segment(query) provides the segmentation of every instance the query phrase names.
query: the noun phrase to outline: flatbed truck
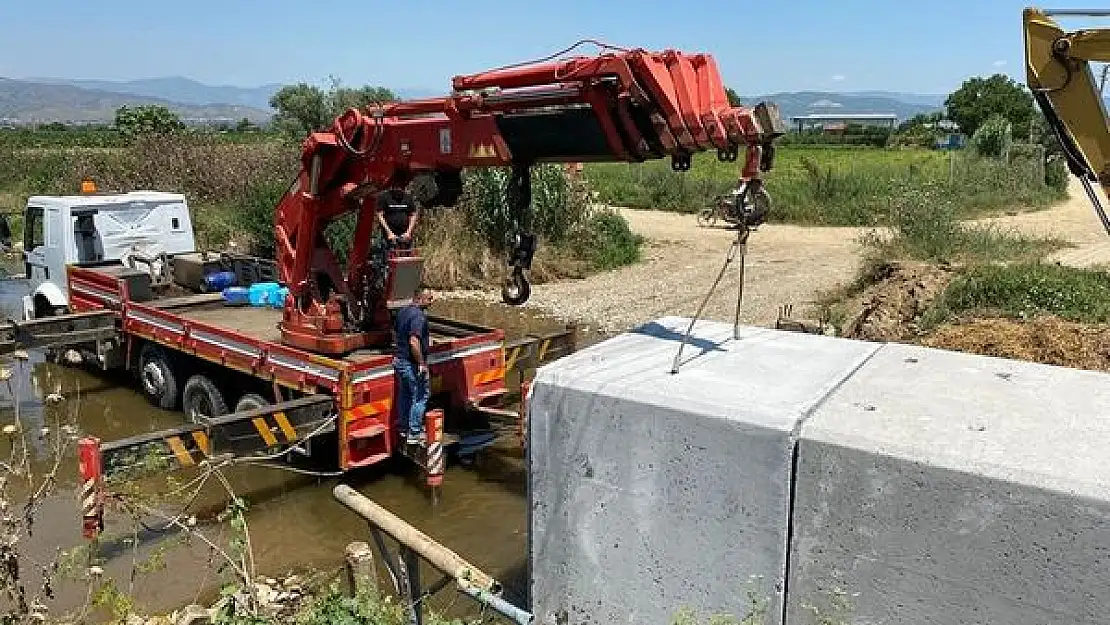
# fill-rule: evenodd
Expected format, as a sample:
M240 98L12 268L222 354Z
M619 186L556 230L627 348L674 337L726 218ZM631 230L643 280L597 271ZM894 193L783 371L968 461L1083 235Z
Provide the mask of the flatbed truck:
M0 355L20 349L45 348L72 355L87 368L126 371L152 406L184 413L183 425L115 441L102 441L92 433L78 442L83 533L91 539L101 531L106 492L113 476L132 476L145 465L185 469L216 458L260 456L271 458L294 452L310 455L321 449L339 465L328 468L344 472L375 465L399 455L411 459L434 485L442 478L444 453L461 442L471 453L495 443L491 421L520 418L519 412L505 408L512 393L506 383L508 373L523 381L525 370L573 350L574 329L507 342L504 330L431 315L429 432L434 434L426 445L408 446L397 430L392 349L360 349L341 356L322 355L282 343L278 327L283 310L266 306L229 305L220 292L207 293L182 287L172 274L175 254L160 253L160 272L115 258L63 263L64 281L59 281L57 270L39 284L56 283L67 299L41 314L0 324ZM24 255L37 254L34 244ZM188 248L180 255L197 255Z

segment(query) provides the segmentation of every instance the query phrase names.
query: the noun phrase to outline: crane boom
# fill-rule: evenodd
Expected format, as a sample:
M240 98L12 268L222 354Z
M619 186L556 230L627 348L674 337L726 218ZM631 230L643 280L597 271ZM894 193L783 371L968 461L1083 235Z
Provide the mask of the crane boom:
M1110 11L1072 10L1045 10L1027 7L1023 13L1024 36L1027 83L1039 107L1059 140L1071 173L1079 178L1105 229L1110 235L1110 221L1092 184L1096 182L1110 195L1110 124L1100 88L1090 67L1091 62L1110 63L1110 29L1086 29L1070 32L1066 31L1053 19L1052 15L1083 16L1110 16Z
M737 179L758 183L760 174L773 166L773 141L786 132L775 105L762 103L753 108L730 106L714 57L703 53L610 49L597 55L544 61L454 77L450 96L392 103L345 111L327 130L308 135L303 145L302 169L295 184L280 202L275 217L276 250L282 280L290 287L281 328L285 343L326 353L344 352L390 341L389 310L403 296L390 286L405 267L410 278L421 263L417 254L391 256L384 270L368 257L376 215L376 203L367 199L390 184L409 185L420 204L430 207L455 205L462 191L462 170L477 167L510 167L512 172L507 191L509 208L520 230L510 260L512 276L503 293L507 302L518 305L528 299L525 271L530 268L535 238L530 231L530 167L543 162L639 162L670 157L673 170L689 170L692 154L716 149L719 160L736 161L743 146L744 156ZM322 235L328 222L353 211L358 218L345 272Z

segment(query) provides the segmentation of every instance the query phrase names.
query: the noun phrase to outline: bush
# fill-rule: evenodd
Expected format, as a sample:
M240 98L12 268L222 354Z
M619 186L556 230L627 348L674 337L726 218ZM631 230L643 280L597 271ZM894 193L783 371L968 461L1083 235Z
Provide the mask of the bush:
M878 257L889 259L909 259L940 262L965 262L1026 261L1040 258L1045 254L1065 245L1061 240L1033 237L985 224L971 224L961 221L955 205L942 188L934 185L919 187L906 185L900 188L892 198L890 212L891 234L887 239L873 233L863 239Z
M643 237L632 232L626 219L614 211L607 209L594 213L586 225L578 246L587 245L581 256L590 259L595 269L608 270L635 263L640 259Z
M970 145L978 155L989 157L999 157L1006 153L1008 148L1012 141L1012 123L1000 114L994 114L975 131L970 140Z
M987 265L971 268L951 283L937 304L944 316L969 311L973 311L1024 317L1032 317L1046 313L1077 322L1110 322L1110 274L1100 270L1070 268L1053 264L1034 262L1007 266Z
M533 214L531 228L539 237L550 243L560 244L589 218L589 199L585 187L571 179L562 165L542 164L533 167L531 182ZM529 225L518 223L510 208L506 195L510 178L510 170L506 168L478 168L464 172L464 192L459 206L467 216L470 224L495 251L504 251L511 247L511 235Z
M1045 166L1045 176L1046 184L1051 188L1059 192L1066 192L1068 181L1068 169L1062 157L1049 158Z

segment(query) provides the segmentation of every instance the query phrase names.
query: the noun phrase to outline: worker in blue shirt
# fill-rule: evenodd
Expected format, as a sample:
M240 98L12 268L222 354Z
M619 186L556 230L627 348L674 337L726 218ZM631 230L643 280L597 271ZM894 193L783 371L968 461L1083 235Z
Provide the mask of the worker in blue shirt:
M424 418L430 391L430 379L427 359L430 342L426 309L432 304L433 296L429 289L420 286L415 292L411 302L398 310L395 320L395 350L393 363L399 390L396 417L400 421L399 428L406 436L406 442L411 445L425 443Z

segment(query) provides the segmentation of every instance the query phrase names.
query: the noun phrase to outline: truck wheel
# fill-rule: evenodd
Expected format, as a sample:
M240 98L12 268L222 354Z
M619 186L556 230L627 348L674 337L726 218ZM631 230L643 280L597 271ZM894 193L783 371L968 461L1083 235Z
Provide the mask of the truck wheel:
M187 380L182 396L182 409L192 422L201 423L208 419L228 414L228 409L223 395L211 380L202 374L195 374Z
M259 409L270 405L270 402L257 393L247 393L240 398L236 404L234 412L240 412Z
M179 395L179 388L176 373L164 351L154 345L147 343L142 348L139 356L138 377L144 394L153 405L166 410L172 410L177 407Z

